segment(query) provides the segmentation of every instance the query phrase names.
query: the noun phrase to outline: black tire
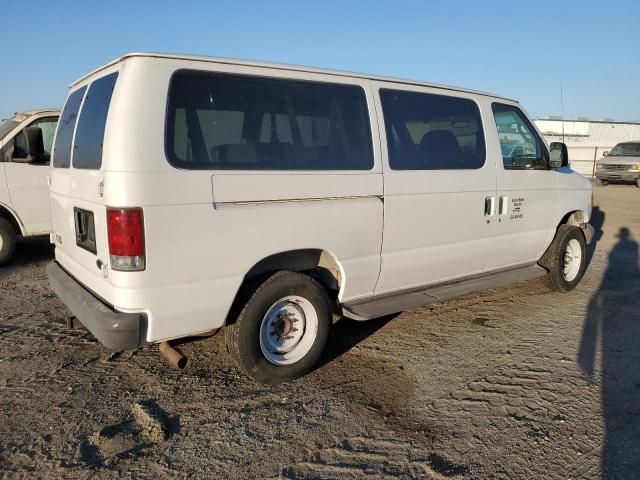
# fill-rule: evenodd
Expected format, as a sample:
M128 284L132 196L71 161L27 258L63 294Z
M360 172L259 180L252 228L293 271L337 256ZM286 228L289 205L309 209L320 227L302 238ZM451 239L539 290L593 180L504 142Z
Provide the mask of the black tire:
M605 186L609 184L608 180L604 179L596 179L596 185L599 186Z
M260 383L275 384L301 377L314 367L321 355L327 341L332 315L332 305L325 289L313 278L302 273L287 271L279 271L266 279L250 297L233 323L225 327L225 340L230 356L243 373ZM260 344L260 335L262 320L270 308L281 299L292 295L303 297L314 307L318 320L317 334L308 352L296 362L288 365L278 365L269 361L262 352Z
M567 292L573 290L578 284L584 275L586 264L586 245L585 238L580 228L573 226L565 225L561 225L552 243L547 250L539 263L550 272L544 278L545 285L552 290L562 292ZM580 246L581 256L579 268L575 277L571 280L567 280L564 275L565 257L567 246L571 240L576 240Z
M16 240L16 233L12 225L4 218L0 218L0 266L6 264L12 256L15 250Z
M640 178L636 179L636 185L639 189L640 187Z

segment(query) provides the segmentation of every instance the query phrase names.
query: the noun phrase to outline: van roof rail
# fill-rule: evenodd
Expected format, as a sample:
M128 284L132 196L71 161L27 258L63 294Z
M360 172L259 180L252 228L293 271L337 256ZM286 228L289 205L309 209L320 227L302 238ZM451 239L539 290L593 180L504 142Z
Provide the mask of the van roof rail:
M83 76L68 86L72 88L105 69L131 58L140 57L177 60L250 66L325 74L399 83L429 87L482 95L518 103L516 100L491 93L469 89L413 80L336 70L286 64L219 57L175 54L167 53L133 52L121 56Z

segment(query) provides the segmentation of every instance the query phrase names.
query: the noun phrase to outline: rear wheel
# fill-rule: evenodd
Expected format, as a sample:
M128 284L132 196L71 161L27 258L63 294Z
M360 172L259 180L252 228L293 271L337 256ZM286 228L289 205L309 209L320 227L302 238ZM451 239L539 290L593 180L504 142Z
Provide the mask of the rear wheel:
M599 186L605 186L609 184L608 180L602 179L596 179L596 185Z
M14 253L16 241L16 233L12 225L4 218L0 218L0 266L4 265L11 257Z
M318 361L327 341L331 318L331 303L325 289L310 276L295 272L281 271L274 274L259 286L247 302L235 321L225 329L225 337L228 351L237 365L246 375L262 383L279 383L297 378L308 372Z
M567 292L574 289L580 281L584 274L586 263L586 242L583 234L578 227L566 225L561 225L554 240L541 261L542 265L550 271L544 279L547 286L554 291Z

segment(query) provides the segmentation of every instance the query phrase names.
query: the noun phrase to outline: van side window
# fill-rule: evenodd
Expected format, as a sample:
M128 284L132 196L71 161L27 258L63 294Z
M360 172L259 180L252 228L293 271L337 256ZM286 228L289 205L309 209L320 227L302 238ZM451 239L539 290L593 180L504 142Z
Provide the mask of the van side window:
M73 167L80 169L100 169L102 161L102 151L106 122L113 90L118 76L116 72L93 81L89 88L81 110L75 136L73 160Z
M30 127L40 128L42 132L44 149L45 156L50 156L54 135L58 120L56 117L46 117L37 120L28 125ZM28 157L26 139L24 132L22 131L17 134L14 140L14 147L13 158L24 158Z
M484 165L486 156L484 135L479 108L473 100L442 95L385 89L381 89L380 94L384 116L390 166L394 170L478 169Z
M509 105L497 103L493 103L492 107L494 115L502 153L504 169L547 169L547 160L548 154L544 145L526 116L516 107Z
M47 118L42 118L31 124L30 127L36 127L41 129L43 137L44 151L45 155L50 155L52 147L53 141L54 136L58 121L58 117L45 117Z
M70 166L71 150L71 146L79 109L86 89L86 87L82 87L72 93L68 98L58 124L57 132L53 152L53 166L59 168L67 168Z
M24 132L20 131L14 138L14 148L12 156L14 158L18 158L22 159L28 157L27 146L27 140Z
M41 118L29 124L29 127L35 128L39 128L42 133L42 140L44 148L44 160L40 163L48 163L51 155L51 148L53 141L53 134L55 133L58 120L56 117L44 117L46 118ZM27 149L27 138L23 130L14 137L13 142L13 158L27 158L28 154Z
M370 170L374 164L371 131L364 89L356 86L184 70L179 70L173 76L169 90L165 145L169 162L177 168L194 169L248 170Z

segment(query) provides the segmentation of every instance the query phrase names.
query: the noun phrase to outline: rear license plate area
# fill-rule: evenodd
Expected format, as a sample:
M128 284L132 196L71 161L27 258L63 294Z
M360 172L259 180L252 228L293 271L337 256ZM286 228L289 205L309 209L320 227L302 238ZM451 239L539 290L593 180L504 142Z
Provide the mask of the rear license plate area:
M75 207L74 208L74 217L75 227L76 245L81 248L95 254L97 253L95 231L94 217L93 212Z

